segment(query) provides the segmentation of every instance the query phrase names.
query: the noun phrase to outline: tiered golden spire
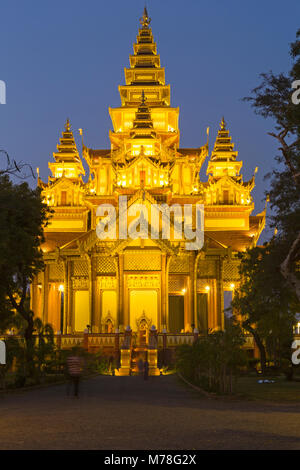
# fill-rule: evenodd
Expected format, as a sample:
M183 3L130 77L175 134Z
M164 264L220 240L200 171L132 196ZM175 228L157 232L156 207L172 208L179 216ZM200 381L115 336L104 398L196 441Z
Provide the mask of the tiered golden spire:
M78 177L79 174L84 174L84 171L75 140L71 129L71 125L68 117L64 126L64 131L62 132L62 136L58 145L57 146L57 152L52 153L56 163L49 163L49 166L55 177L59 177L63 174L66 175L70 174L70 177Z
M153 129L153 122L151 118L151 115L150 110L147 104L146 105L146 100L144 91L142 91L141 100L141 102L136 113L135 118L133 122L133 129L142 128L144 129L149 128Z
M220 130L219 130L211 157L212 161L236 160L238 152L234 151L234 144L231 140L231 136L229 135L229 131L226 127L226 123L224 117L223 117L220 124Z
M134 52L130 57L130 68L125 68L125 75L126 85L119 87L122 102L122 106L138 106L136 90L140 92L142 88L149 101L149 106L170 106L170 88L165 83L165 71L160 65L160 57L157 51L157 46L153 38L152 30L150 26L151 20L145 6L143 16L140 20L141 25L139 28L137 38L133 46Z

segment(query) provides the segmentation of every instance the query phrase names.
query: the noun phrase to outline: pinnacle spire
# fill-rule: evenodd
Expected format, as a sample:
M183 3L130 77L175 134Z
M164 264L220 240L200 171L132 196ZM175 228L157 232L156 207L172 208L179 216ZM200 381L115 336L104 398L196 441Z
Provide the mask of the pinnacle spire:
M143 29L148 29L151 22L151 18L148 15L147 9L145 5L143 13L143 17L140 18L140 23Z
M220 125L221 132L222 131L226 130L226 123L224 117L223 115Z
M214 147L211 157L211 161L232 160L236 160L238 152L234 150L234 143L232 142L230 134L225 120L223 115L220 125Z
M65 132L70 132L71 130L71 128L69 118L67 118L66 121L64 128L65 126Z
M57 146L58 152L54 153L54 157L57 161L68 160L76 161L80 162L80 159L77 148L74 138L69 118L67 118L64 126L64 130L62 133L62 137L60 138L60 142Z

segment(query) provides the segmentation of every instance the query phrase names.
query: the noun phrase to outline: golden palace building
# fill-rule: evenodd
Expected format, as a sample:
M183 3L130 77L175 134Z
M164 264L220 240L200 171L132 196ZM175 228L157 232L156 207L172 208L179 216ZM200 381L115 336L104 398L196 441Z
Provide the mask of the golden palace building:
M61 138L49 167L52 174L46 184L39 179L44 200L55 211L50 222L45 228L45 242L43 246L45 268L33 282L31 300L34 313L53 325L54 330L67 334L81 333L88 327L92 333L111 333L117 328L122 332L129 324L134 332L155 325L159 332L182 333L192 332L195 327L202 333L224 328L224 295L235 290L239 283L238 253L256 244L265 223L265 212L253 216L254 205L251 193L254 187L254 177L248 182L243 181L241 171L242 165L226 124L222 119L213 149L209 154L208 142L197 148L180 148L179 109L171 106L170 85L165 83L165 71L161 64L150 26L150 19L145 8L129 65L125 70L125 85L118 86L122 104L117 108L108 108L114 130L109 132L110 149L91 149L83 143L81 157L77 148L69 120L65 125ZM127 196L128 208L135 203L149 207L153 205L204 204L204 246L198 250L186 250L185 241L176 239L172 229L168 239L156 238L99 239L96 232L98 220L97 209L102 204L111 204L119 215L119 196ZM199 171L208 157L206 182L200 180ZM82 158L86 161L89 171L88 177L84 180L85 172Z

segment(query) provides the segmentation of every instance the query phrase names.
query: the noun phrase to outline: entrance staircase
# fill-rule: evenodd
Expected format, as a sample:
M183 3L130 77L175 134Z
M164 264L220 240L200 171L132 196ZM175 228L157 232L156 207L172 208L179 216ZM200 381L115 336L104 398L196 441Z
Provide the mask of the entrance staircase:
M132 346L131 357L131 362L130 375L139 375L138 362L141 358L143 361L145 361L147 357L148 346L147 341L147 334L146 330L142 330L138 331L137 344Z
M131 342L131 330L127 338L127 343L124 339L125 349L124 347L120 349L121 357L121 367L115 370L115 375L119 376L138 375L139 371L138 364L139 360L145 361L147 358L149 365L149 375L156 376L160 376L160 371L157 366L157 358L158 352L157 347L153 349L153 340L151 346L149 348L147 330L141 330L138 334L136 341Z

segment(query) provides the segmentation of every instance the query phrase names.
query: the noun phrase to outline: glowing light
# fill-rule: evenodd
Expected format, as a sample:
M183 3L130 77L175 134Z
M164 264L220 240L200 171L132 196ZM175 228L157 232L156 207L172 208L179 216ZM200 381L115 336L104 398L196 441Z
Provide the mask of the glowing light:
M231 282L230 287L233 291L235 289L235 285L236 284L232 283Z
M64 285L62 284L60 284L58 288L59 292L64 292Z
M208 292L210 290L210 286L206 285L208 286L205 286L205 290Z
M186 288L183 288L182 291L183 296L186 292Z

